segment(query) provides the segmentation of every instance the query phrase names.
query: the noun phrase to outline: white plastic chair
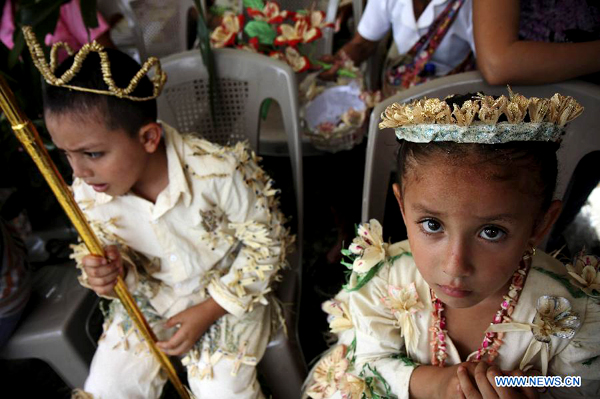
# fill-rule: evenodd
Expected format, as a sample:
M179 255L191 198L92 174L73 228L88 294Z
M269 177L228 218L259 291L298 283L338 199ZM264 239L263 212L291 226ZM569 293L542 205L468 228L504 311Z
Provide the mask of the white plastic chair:
M369 123L369 136L367 150L363 191L362 220L366 221L373 218L383 221L386 196L390 183L391 173L396 170L396 152L398 147L393 129L379 130L378 125L381 114L387 106L395 102L404 103L423 97L431 98L436 97L443 98L449 95L482 92L492 95L507 95L507 86L492 86L487 84L479 72L474 71L436 79L401 92L383 101L374 108ZM578 163L586 154L600 150L600 115L598 111L600 102L600 87L583 81L573 80L559 83L535 86L512 86L513 91L527 96L550 97L556 92L576 99L585 109L582 115L570 123L567 128L569 132L564 138L558 153L559 167L558 181L555 198L563 198L568 184Z
M163 57L187 50L188 44L189 11L196 8L192 0L118 0L120 10L132 31L139 55L142 61L150 56Z
M300 288L303 209L302 156L298 118L297 84L295 75L287 64L262 55L234 49L216 49L214 53L221 98L215 116L216 124L211 120L207 74L198 49L173 55L160 61L169 78L162 94L158 99L159 117L182 132L197 132L208 140L225 144L247 139L255 151L259 150L259 129L261 104L268 99L273 99L279 104L283 117L292 167L297 207L297 235L296 250L289 260L292 267L283 273L283 280L278 289L277 296L285 304L293 304L285 309L288 334L287 338L281 333L270 343L260 365L275 398L293 398L299 395L301 385L306 374L306 367L297 341L296 317L299 301Z

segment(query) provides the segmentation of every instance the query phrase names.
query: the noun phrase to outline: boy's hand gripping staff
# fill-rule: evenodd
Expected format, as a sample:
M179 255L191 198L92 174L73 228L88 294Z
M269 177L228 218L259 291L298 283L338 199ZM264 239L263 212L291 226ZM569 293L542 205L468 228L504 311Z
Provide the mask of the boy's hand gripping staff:
M0 75L0 105L17 137L34 161L46 180L61 205L89 250L93 255L104 256L103 247L86 220L83 214L74 199L68 187L57 170L46 150L33 124L18 107L13 94L3 77ZM116 293L138 330L146 341L149 348L166 372L170 380L182 398L189 399L190 395L179 379L169 359L156 345L157 339L128 290L122 278L119 276L115 289Z

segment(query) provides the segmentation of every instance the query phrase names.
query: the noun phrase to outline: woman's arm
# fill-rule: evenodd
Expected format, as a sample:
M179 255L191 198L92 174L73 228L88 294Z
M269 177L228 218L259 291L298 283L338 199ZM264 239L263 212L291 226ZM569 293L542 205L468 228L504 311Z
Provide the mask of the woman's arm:
M519 24L519 0L478 0L473 2L473 13L474 35L477 54L477 64L486 81L491 84L541 84L561 81L593 73L600 71L600 40L581 43L550 43L518 40Z

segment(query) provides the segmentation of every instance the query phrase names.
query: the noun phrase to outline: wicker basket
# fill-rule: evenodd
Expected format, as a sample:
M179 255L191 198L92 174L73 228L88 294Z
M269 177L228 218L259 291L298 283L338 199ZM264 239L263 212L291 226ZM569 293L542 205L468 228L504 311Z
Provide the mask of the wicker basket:
M325 82L317 80L317 74L310 74L303 82L300 87L301 108L300 112L302 129L306 137L308 137L314 147L320 150L333 153L350 149L361 143L366 131L366 116L368 112L367 105L360 96L364 88L362 76L349 80L341 80L337 82ZM333 113L327 106L337 107L318 97L324 95L331 99L335 90L335 97L345 103L343 98L347 96L348 103L356 106L340 110L339 106ZM316 120L325 121L314 127ZM312 128L309 121L310 117L313 124ZM328 104L322 107L324 101Z

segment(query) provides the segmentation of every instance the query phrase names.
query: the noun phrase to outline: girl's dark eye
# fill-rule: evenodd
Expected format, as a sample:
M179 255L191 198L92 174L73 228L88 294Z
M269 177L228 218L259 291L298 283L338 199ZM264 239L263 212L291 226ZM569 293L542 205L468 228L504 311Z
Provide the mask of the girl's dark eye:
M429 234L434 234L443 231L443 229L440 223L432 219L426 219L428 220L421 221L420 224L423 231Z
M482 230L479 235L480 237L489 241L498 241L505 237L506 233L501 229L497 227L493 226L487 226L482 229Z

